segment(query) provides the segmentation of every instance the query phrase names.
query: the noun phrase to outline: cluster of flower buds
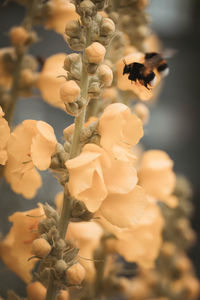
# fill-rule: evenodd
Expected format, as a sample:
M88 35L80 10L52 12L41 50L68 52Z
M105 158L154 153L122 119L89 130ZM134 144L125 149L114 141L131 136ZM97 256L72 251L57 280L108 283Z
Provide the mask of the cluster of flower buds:
M65 288L68 286L80 285L85 276L85 270L81 265L77 263L77 257L79 249L75 247L70 243L60 237L58 229L59 220L59 216L57 212L50 206L47 204L43 207L45 214L46 218L41 219L38 224L38 229L39 237L33 241L32 246L32 251L33 255L41 260L41 266L39 274L37 274L37 278L47 287L50 271L53 275L57 285L60 289ZM71 213L75 214L75 210L80 216L82 212L79 206L79 212L77 212L77 205L73 205L73 209Z
M32 89L36 84L37 75L36 71L38 66L36 59L30 55L26 55L21 58L21 54L17 53L14 48L5 48L0 50L0 75L1 73L0 85L5 89L4 94L1 101L9 103L9 89L11 88L13 81L13 75L18 64L21 59L21 67L20 74L18 80L18 93L22 96L30 96ZM1 103L3 107L5 103Z
M144 0L120 0L117 5L112 5L114 6L116 10L114 14L113 15L113 11L110 16L113 20L117 20L118 28L119 28L125 33L128 35L132 43L137 49L141 51L144 50L144 43L145 38L149 36L149 31L148 27L149 19L145 11L146 7L147 7L148 1Z

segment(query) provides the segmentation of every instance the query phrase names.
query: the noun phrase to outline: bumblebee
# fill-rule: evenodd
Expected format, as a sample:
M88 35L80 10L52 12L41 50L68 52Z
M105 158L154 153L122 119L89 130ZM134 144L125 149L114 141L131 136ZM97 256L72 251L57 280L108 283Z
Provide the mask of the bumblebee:
M156 76L153 70L156 69L162 77L168 76L169 70L166 60L159 54L154 52L150 52L152 53L146 53L145 56L145 60L143 64L135 62L130 64L126 64L125 59L124 62L125 65L123 71L123 75L125 74L129 74L128 79L132 81L139 81L139 83L143 85L148 89L150 89L149 86L152 87L155 85L156 81Z

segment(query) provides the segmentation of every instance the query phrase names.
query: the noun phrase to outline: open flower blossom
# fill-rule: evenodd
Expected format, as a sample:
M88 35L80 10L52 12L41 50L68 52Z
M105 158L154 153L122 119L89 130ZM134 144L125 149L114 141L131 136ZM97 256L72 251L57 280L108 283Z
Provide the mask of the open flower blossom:
M140 185L144 188L146 193L151 196L159 200L164 202L170 206L176 206L177 201L176 197L171 195L175 187L176 179L175 175L173 171L173 161L171 160L166 152L159 150L149 150L144 153L141 161L138 174L139 178Z
M8 157L6 148L10 135L10 129L8 123L4 118L4 113L0 105L0 165L5 165L6 162Z
M42 70L37 79L37 85L42 94L43 99L53 106L65 109L64 103L61 101L60 96L60 89L61 85L65 83L66 79L62 77L57 77L64 74L63 64L66 57L66 54L62 53L58 53L60 54L53 55L46 59Z
M71 195L77 199L83 201L87 207L89 211L94 212L98 210L104 200L105 200L109 193L125 194L130 192L135 186L137 182L137 175L133 166L128 162L115 159L100 147L94 144L86 144L83 149L80 155L66 162L65 164L69 172L69 177L68 188Z
M45 23L45 27L48 29L52 29L56 31L58 33L63 34L65 30L66 23L72 20L76 20L80 17L79 16L76 12L75 7L75 5L68 0L51 0L48 2L49 10L49 14Z
M17 212L9 217L9 221L13 223L13 224L9 232L5 238L0 244L0 256L4 263L14 272L22 279L27 283L31 281L32 277L31 273L30 273L34 266L36 260L27 260L32 256L31 252L33 240L37 238L37 234L36 232L38 223L40 219L44 214L44 212L41 204L39 204L39 207L28 211L22 212Z
M139 52L135 52L121 58L117 63L116 65L117 75L117 85L120 90L125 91L132 91L135 95L141 99L141 100L146 101L152 98L153 96L153 89L154 88L156 87L160 80L160 76L156 69L153 69L154 72L156 76L156 82L154 86L155 87L149 87L149 89L148 89L138 81L133 81L131 82L128 78L128 74L123 74L124 65L124 61L125 61L127 65L135 62L143 64L144 62L144 53Z
M109 232L113 234L117 238L114 241L114 246L116 251L121 255L129 262L134 262L138 263L141 267L148 268L153 267L155 259L159 253L160 248L162 240L162 232L164 221L161 212L156 204L153 199L148 198L148 202L145 208L142 216L137 222L134 226L127 228L121 228L113 225L101 216L98 222Z
M121 103L116 103L108 106L104 111L101 117L100 116L98 131L101 136L100 145L105 149L112 152L118 159L125 160L134 159L135 157L131 152L131 148L137 144L143 135L143 129L141 120L135 115L131 113L130 109L125 105Z
M48 124L42 121L28 120L24 120L21 124L17 126L11 134L8 143L7 147L8 155L8 161L6 165L5 171L5 175L6 179L11 185L12 189L17 193L23 194L22 195L27 198L31 198L35 196L36 191L41 185L41 176L34 167L35 166L40 170L46 170L49 166L51 162L51 157L56 149L57 141L54 132L53 128Z

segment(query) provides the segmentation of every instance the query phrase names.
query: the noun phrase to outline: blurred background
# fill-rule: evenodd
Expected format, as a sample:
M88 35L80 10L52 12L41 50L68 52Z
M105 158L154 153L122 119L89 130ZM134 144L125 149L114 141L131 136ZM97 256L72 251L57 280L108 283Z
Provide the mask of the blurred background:
M166 151L175 162L174 166L176 173L185 175L190 181L193 187L193 201L195 208L192 223L193 228L198 232L200 223L200 182L199 178L200 170L200 129L199 125L200 107L200 90L199 75L200 65L199 61L200 51L200 0L149 0L149 13L152 17L152 26L160 38L165 48L172 48L178 51L168 62L170 67L170 75L166 78L162 92L157 103L151 110L150 120L145 130L145 136L142 141L146 149L161 149ZM8 216L17 210L26 210L35 207L37 202L53 202L54 196L61 190L55 178L47 172L43 172L43 188L39 190L37 197L33 200L26 200L12 192L8 184L4 181L0 182L0 230L4 235L9 231ZM32 99L20 99L15 114L14 125L26 119L44 120L54 127L57 139L62 136L62 132L73 120L62 111L51 107L40 99L38 95ZM24 14L23 8L12 1L4 5L6 1L0 0L0 48L9 46L8 32L11 26L20 24ZM46 57L52 54L60 52L70 52L62 37L51 31L46 31L38 27L38 34L41 40L30 49L33 54ZM6 290L12 288L22 296L24 295L24 283L12 273L8 271L4 265L0 262L0 292L2 296L6 296ZM200 277L200 263L199 259L200 245L198 241L195 246L191 249L189 254L195 266L198 277Z

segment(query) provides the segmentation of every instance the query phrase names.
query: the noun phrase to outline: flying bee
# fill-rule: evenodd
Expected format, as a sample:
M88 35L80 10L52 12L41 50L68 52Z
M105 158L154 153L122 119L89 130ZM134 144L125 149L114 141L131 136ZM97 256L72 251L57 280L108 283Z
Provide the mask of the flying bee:
M145 86L148 90L150 85L151 88L155 85L156 81L156 75L153 69L157 69L158 73L163 77L167 76L169 72L169 69L166 60L159 54L154 52L150 52L145 54L145 60L143 64L135 62L130 64L126 64L125 59L124 62L125 65L123 71L123 75L125 74L129 74L128 79L135 82L138 80L140 84Z

